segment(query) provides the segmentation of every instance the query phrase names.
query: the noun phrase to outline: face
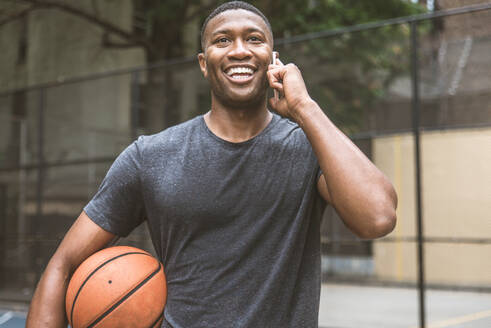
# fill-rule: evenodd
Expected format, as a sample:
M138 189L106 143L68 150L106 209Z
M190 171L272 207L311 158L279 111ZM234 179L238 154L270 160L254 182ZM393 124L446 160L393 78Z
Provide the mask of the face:
M246 10L239 9L225 11L209 21L204 33L204 52L198 55L201 70L203 74L209 81L214 100L219 101L223 104L231 107L252 105L264 102L266 98L268 87L266 72L272 58L272 47L273 43L272 36L265 22L257 15Z

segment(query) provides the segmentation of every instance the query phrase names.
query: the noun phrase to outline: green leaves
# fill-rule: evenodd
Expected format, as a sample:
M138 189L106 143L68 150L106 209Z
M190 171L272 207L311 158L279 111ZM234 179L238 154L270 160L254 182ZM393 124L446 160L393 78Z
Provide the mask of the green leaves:
M386 96L388 88L397 77L408 72L409 30L406 25L396 25L306 42L280 48L280 55L284 62L295 61L302 70L310 92L338 125L347 132L356 133L366 128L365 124L367 116L380 99ZM372 0L368 1L352 0L255 0L250 2L261 10L270 21L276 39L291 36L349 26L420 13L424 11L422 7L409 1L399 0ZM198 13L197 23L201 24L212 9L226 1L198 0L194 1L178 0L143 0L134 2L136 7L146 18L145 32L148 39L155 43L156 52L148 59L157 58L164 59L184 53L185 44L181 40L180 35L189 23L189 14ZM196 41L198 49L199 38L197 34Z
M376 29L344 34L338 36L310 41L278 49L284 61L295 61L301 68L313 99L317 100L326 111L332 120L346 132L353 133L359 132L367 128L365 122L376 104L387 94L387 89L397 77L408 72L409 66L408 58L409 50L409 30L406 25L395 25ZM308 1L292 0L287 2L273 1L255 1L254 4L260 9L271 8L267 15L271 22L276 38L326 30L421 13L423 8L408 1L396 0L373 0L369 1L349 0L326 0Z

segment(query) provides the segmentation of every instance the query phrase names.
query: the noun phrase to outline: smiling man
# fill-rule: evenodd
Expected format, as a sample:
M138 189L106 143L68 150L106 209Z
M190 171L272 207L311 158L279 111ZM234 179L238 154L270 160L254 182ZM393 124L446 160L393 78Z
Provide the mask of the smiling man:
M395 224L396 194L388 180L344 134L339 131L309 95L299 69L293 64L284 65L280 60L272 66L273 36L269 22L260 11L245 2L229 2L217 8L204 22L201 35L203 53L198 54L199 66L211 89L211 108L206 114L153 135L140 137L121 154L110 169L99 190L69 231L48 265L35 293L28 318L28 327L62 327L65 323L63 301L70 275L85 258L103 247L116 236L125 236L146 219L155 248L166 269L168 292L163 327L183 328L206 327L317 327L320 287L320 218L323 202L331 203L350 230L363 238L377 238L390 232ZM267 89L270 85L282 96L269 99L269 106L277 115L268 109Z

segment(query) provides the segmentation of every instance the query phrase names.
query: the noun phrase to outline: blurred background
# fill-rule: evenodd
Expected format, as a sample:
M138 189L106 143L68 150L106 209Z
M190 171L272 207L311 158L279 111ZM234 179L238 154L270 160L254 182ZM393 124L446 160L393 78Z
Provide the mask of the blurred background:
M389 235L376 241L360 241L344 225L330 206L325 209L321 231L323 283L319 324L323 327L491 327L491 82L491 1L467 0L375 0L367 1L343 0L251 0L270 20L275 36L275 46L283 62L295 62L301 69L311 94L329 116L393 182L399 197L397 228ZM96 0L0 0L0 328L21 322L39 277L63 236L96 191L113 160L137 135L153 133L208 111L210 103L209 89L197 66L196 54L200 51L199 32L203 19L222 1ZM145 223L118 243L134 245L154 252Z

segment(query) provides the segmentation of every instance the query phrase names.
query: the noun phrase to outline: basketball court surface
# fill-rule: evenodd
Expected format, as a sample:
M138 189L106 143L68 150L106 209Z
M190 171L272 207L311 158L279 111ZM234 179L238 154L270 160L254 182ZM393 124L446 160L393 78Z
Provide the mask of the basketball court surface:
M353 286L355 285L324 284L322 288L319 321L319 328L418 328L418 295L416 289ZM484 293L428 290L426 295L427 303L427 328L491 328L491 293ZM26 311L14 306L10 307L7 303L0 303L0 328L18 328L25 327Z

